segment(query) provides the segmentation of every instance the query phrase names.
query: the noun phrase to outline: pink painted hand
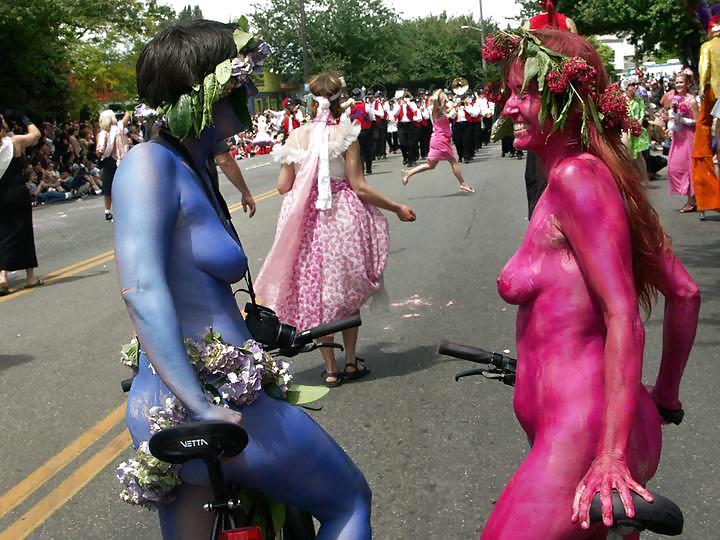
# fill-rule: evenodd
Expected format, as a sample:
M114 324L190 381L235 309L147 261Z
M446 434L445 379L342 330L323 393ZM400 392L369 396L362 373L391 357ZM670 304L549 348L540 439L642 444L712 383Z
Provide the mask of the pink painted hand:
M635 510L631 495L631 490L637 493L649 502L653 502L652 495L642 486L633 479L624 456L605 453L597 457L577 487L574 500L571 519L573 523L580 522L582 529L588 529L590 525L589 508L596 493L600 493L600 498L604 525L609 527L613 525L612 494L613 489L618 493L622 501L627 516L631 518L635 516Z

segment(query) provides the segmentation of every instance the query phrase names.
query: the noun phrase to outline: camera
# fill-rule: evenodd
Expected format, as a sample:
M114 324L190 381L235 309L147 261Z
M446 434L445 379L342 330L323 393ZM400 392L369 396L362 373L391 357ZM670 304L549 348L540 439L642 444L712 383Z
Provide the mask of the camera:
M293 346L297 332L294 326L281 322L273 310L265 306L254 303L247 303L245 307L246 316L245 321L247 327L254 340L270 348L290 349Z

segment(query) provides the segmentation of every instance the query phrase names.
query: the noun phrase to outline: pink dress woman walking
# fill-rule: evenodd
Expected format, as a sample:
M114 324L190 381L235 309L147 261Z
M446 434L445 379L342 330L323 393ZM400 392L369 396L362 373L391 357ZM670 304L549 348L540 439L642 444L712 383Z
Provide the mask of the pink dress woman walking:
M313 122L292 131L285 145L272 152L282 165L278 181L278 191L285 195L273 244L258 276L256 291L262 302L274 309L281 320L302 330L356 314L368 299L382 288L382 275L386 265L389 248L388 222L377 207L395 212L402 221L415 221L413 209L382 196L367 184L363 176L357 137L361 126L338 120L342 112L339 101L341 82L335 74L325 73L313 77L309 86L313 94ZM337 386L344 380L358 379L370 372L355 354L358 329L343 330L346 366L342 374L338 370L332 349L321 348L326 368L323 378L328 386Z
M448 161L459 184L460 191L474 193L475 189L465 182L451 143L451 129L449 120L446 113L447 105L447 98L443 90L436 90L430 98L432 113L433 131L431 137L428 154L425 163L403 172L402 177L402 185L407 185L410 177L421 172L434 169L439 161Z
M691 181L692 161L692 152L695 129L695 123L694 119L696 111L695 98L692 94L687 93L685 75L679 75L676 84L676 94L671 99L671 107L672 111L670 126L672 133L672 143L668 160L668 186L670 195L674 194L687 196L687 204L679 211L684 212L693 211L695 207L694 192Z

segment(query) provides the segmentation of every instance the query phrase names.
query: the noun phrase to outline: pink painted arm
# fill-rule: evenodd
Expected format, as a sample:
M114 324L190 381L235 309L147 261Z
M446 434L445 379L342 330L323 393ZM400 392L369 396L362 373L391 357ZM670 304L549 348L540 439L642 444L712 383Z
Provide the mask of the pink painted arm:
M663 349L660 369L652 395L656 403L668 409L674 410L682 407L679 397L680 381L695 338L701 301L699 288L669 248L662 256L660 277L658 288L665 298L665 306L663 328Z
M597 381L598 387L604 388L604 407L602 425L595 460L578 486L573 507L572 521L580 521L583 528L589 527L589 507L595 493L600 492L605 524L612 525L611 490L616 489L623 500L629 517L634 515L630 489L651 500L649 493L631 477L626 460L626 451L637 403L638 392L641 382L644 335L633 278L630 234L623 202L610 172L598 159L586 156L568 159L555 169L548 188L554 190L558 204L556 211L561 230L567 239L588 285L602 309L606 331L604 355L604 381Z

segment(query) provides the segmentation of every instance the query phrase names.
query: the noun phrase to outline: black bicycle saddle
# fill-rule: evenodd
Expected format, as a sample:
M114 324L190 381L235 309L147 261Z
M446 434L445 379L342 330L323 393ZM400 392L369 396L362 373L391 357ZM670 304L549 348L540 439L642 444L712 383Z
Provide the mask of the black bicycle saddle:
M633 502L635 506L635 518L627 518L619 495L614 490L612 494L613 506L613 522L616 527L632 527L639 531L648 530L660 534L670 536L676 536L682 533L684 522L682 511L674 502L660 495L651 493L655 502L649 503L636 493L632 493ZM599 492L592 501L590 511L590 522L602 522L602 515Z
M149 441L149 448L152 455L161 460L169 463L180 464L195 458L210 460L222 457L232 457L240 453L248 445L248 437L246 431L241 427L231 423L220 421L206 421L186 424L176 427L164 429L153 435Z

